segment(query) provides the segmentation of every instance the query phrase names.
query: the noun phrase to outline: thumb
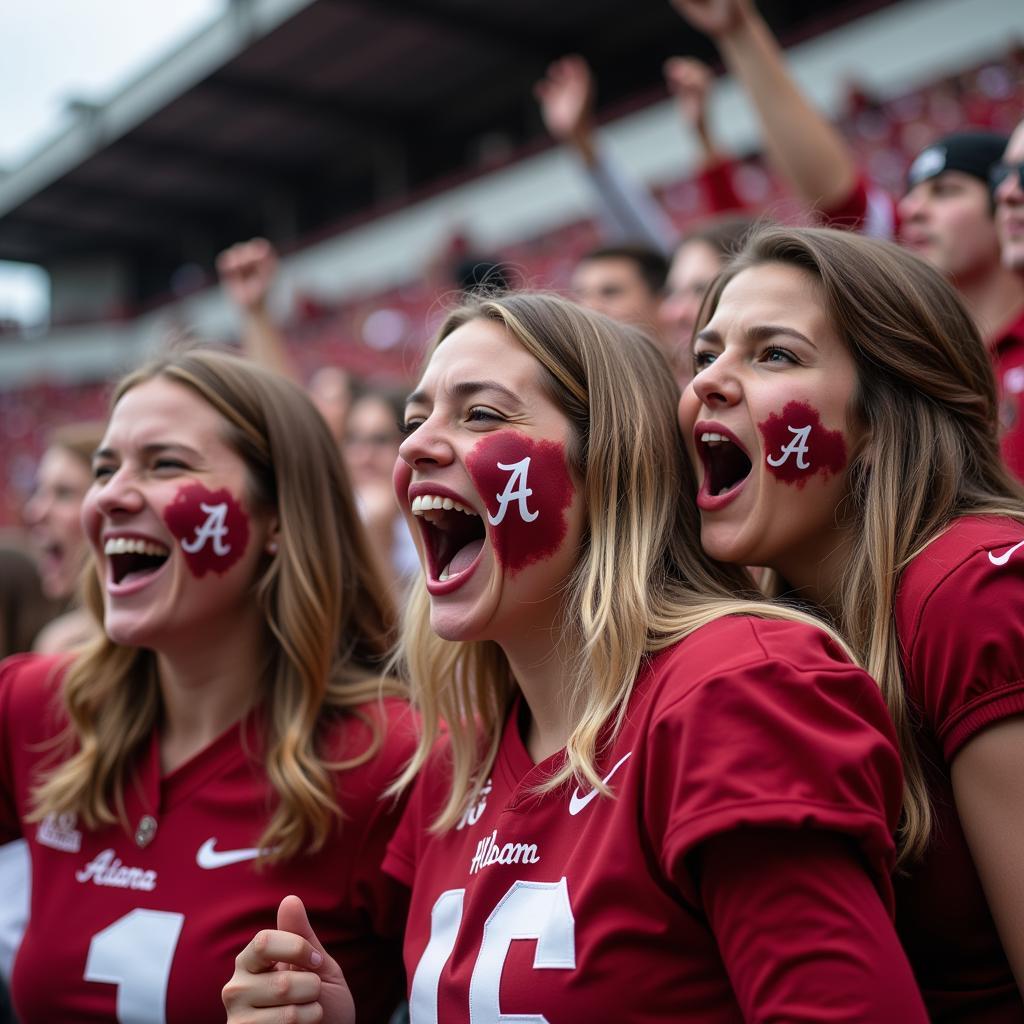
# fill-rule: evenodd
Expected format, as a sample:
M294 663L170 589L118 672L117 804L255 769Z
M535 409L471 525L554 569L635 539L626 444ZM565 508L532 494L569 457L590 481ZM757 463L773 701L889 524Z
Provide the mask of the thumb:
M286 931L298 935L306 940L327 960L328 955L309 922L305 907L301 899L294 895L287 895L280 903L277 914L277 930Z

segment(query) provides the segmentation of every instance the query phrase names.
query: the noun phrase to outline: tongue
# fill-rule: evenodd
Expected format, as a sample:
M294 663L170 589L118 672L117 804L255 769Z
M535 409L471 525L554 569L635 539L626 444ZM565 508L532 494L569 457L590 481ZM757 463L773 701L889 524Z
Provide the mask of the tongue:
M483 538L468 543L455 554L449 563L448 572L450 576L463 572L474 562L483 546Z

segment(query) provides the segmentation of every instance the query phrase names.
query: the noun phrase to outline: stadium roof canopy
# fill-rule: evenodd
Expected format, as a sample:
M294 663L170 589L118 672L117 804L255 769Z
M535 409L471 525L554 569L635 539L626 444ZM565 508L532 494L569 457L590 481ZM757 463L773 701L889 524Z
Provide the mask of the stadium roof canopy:
M661 62L675 52L715 59L710 43L685 25L664 0L349 0L231 0L223 16L101 106L78 104L76 123L20 167L0 177L0 258L48 265L112 255L132 265L132 302L142 304L165 292L173 271L187 263L209 266L215 252L236 239L267 233L286 248L388 207L546 143L531 89L549 61L567 52L584 53L596 70L603 116L659 95ZM818 0L777 0L760 4L777 32L790 39L822 27ZM828 8L832 24L882 4L849 1Z

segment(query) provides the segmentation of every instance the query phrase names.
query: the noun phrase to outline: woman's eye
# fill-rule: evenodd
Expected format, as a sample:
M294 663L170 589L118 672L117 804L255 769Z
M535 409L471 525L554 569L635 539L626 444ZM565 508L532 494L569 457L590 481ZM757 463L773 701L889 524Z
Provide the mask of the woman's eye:
M178 470L183 470L188 468L185 464L175 459L163 458L157 460L153 463L154 469L159 470L167 469Z
M797 363L796 357L787 349L775 346L770 346L764 350L762 355L763 361L773 363L788 363L793 364Z
M96 480L104 479L113 474L113 467L108 465L97 465L93 467L93 478Z
M710 351L696 351L693 356L693 360L695 371L698 372L715 362L716 354Z
M505 418L493 410L486 407L474 406L468 412L467 417L467 421L474 422L494 422L501 421Z
M423 422L422 418L414 417L408 417L399 424L399 430L404 436L408 436L420 426Z

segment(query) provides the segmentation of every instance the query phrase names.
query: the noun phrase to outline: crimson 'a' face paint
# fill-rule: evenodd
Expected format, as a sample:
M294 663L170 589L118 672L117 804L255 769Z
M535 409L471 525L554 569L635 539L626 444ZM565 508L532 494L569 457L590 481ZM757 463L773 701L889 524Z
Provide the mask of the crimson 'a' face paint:
M178 540L188 567L195 577L202 578L209 570L223 575L245 552L249 537L249 524L247 515L238 502L225 487L213 492L199 483L192 483L181 488L164 511L163 518L170 530Z
M492 544L498 561L511 577L531 564L551 557L558 550L567 533L568 525L565 513L573 500L574 488L568 471L564 444L552 441L536 441L516 431L503 430L488 436L475 445L467 458L467 467L487 509Z
M819 412L806 403L793 401L786 404L781 414L770 413L768 419L757 425L765 441L766 464L770 472L782 482L802 487L811 476L820 473L825 477L842 472L846 465L846 447L841 431L829 431L822 425Z

